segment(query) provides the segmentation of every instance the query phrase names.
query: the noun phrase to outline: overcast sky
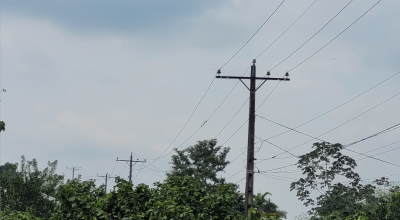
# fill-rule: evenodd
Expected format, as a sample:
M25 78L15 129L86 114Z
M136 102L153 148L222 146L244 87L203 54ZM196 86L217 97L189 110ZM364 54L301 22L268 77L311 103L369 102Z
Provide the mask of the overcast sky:
M58 172L71 177L71 171L65 167L82 167L77 173L85 180L109 173L127 178L129 169L115 158L127 159L132 151L135 158L148 159L146 164L137 164L133 175L135 184L142 182L150 185L165 178L165 173L142 168L148 165L165 150L168 154L175 147L185 148L201 140L217 137L219 143L231 148L228 160L233 161L222 175L232 182L238 182L243 191L245 171L232 175L243 169L247 144L247 123L233 135L248 118L248 103L238 112L249 96L247 90L240 82L214 115L213 113L238 81L215 79L197 110L178 138L170 145L197 105L218 70L255 32L279 5L281 0L170 1L94 0L81 1L27 0L1 1L1 87L8 91L1 94L1 118L6 124L6 129L1 138L1 162L20 162L21 155L37 159L42 168L47 161L59 160ZM340 105L400 71L400 1L387 0L381 2L354 25L321 51L290 73L291 81L281 83L257 111L258 115L290 127L295 127ZM309 135L318 136L360 115L357 118L320 137L330 142L347 144L368 136L400 122L400 86L400 73L354 100L297 129ZM345 0L328 1L318 0L297 23L257 59L257 75L262 76L293 52L323 26L349 2ZM252 60L281 35L315 0L286 0L274 15L237 56L222 69L222 75L242 75ZM292 56L271 71L272 76L280 77L327 43L370 8L377 0L355 0L327 26ZM290 181L301 176L293 166L255 177L255 192L271 192L273 201L289 213L289 220L308 210L289 189ZM357 171L365 179L400 173L400 168L372 159L358 161ZM353 146L352 150L362 153L400 140L398 129ZM268 141L287 150L309 141L308 137L292 131ZM266 139L280 133L287 129L257 117L256 122L256 136ZM265 171L296 163L296 158L267 160L256 164L256 170ZM276 146L256 144L258 161L282 153ZM261 104L276 85L276 81L268 81L257 93L257 107ZM156 170L169 170L169 155L156 160L149 168ZM399 149L375 157L393 163L399 163ZM306 154L315 140L291 151L297 155ZM368 154L375 154L400 147L398 143ZM400 181L399 175L390 177L395 181ZM292 156L284 153L277 158ZM357 154L344 152L352 156ZM187 140L197 130L194 136Z

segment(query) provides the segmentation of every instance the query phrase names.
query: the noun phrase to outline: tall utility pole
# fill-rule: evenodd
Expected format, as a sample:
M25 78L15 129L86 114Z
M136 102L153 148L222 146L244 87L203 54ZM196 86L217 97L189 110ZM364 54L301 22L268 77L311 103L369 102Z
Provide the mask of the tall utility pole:
M120 161L129 162L130 171L129 174L129 182L132 182L132 167L133 163L144 162L146 162L146 159L142 161L141 161L138 159L134 161L133 158L132 154L131 152L130 159L128 160L119 160L118 157L116 161Z
M72 179L74 179L74 175L75 171L81 170L81 167L76 167L72 166L72 168L68 168L68 167L66 168L72 170Z
M270 76L270 72L267 73L267 77L256 77L256 67L255 65L256 61L254 58L251 68L251 77L224 76L220 76L221 71L218 70L216 78L233 79L239 79L246 87L250 92L249 117L248 139L247 158L246 176L245 199L245 209L244 218L247 218L249 210L253 205L253 200L254 178L254 148L255 126L255 96L256 92L267 80L290 81L288 71L285 75L285 78L272 78L268 76ZM244 79L250 79L250 88L241 80ZM256 88L256 80L262 80L263 82Z
M109 179L114 178L116 177L111 177L108 173L108 171L105 176L99 176L97 173L97 177L101 177L105 178L105 193L107 193L107 183Z

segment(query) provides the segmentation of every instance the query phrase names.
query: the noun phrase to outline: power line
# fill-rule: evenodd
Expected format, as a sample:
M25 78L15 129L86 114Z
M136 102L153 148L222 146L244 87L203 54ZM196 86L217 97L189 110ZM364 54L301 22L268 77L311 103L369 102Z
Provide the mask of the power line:
M117 161L115 161L115 163L111 173L110 175L111 177L113 173L117 163Z
M133 154L131 151L130 158L127 160L121 160L117 158L116 161L125 162L129 162L129 169L130 167L129 174L129 182L132 182L132 176L133 164L135 164L139 162L141 163L145 163L146 161L146 159L142 160L143 161L139 160L133 160Z
M364 153L360 153L353 150L347 149L349 148L343 148L346 150L350 151L354 153L356 153L360 155L362 155L375 160L388 164L398 167L400 167L400 165L389 162L375 157L363 154Z
M363 153L367 153L371 152L387 147L400 142L400 141L397 141L392 143L378 148L365 152ZM371 155L374 156L375 156L387 153L395 150L400 149L400 147L398 147L387 151L381 152L377 154ZM366 157L359 159L356 160L358 161L363 160L368 158ZM357 156L359 156L358 154Z
M337 129L338 128L356 119L372 110L388 101L392 99L400 94L400 92L383 101L367 110L356 116L337 126L332 129L329 130L318 136L316 137L318 138ZM288 150L289 151L291 151L306 144L310 142L315 139L312 139L299 145L295 147ZM279 156L285 153L285 152L274 156L274 157ZM290 129L293 130L295 129Z
M247 178L245 177L241 179L234 183L237 184L240 182L241 182Z
M208 92L215 79L215 77L214 76L211 82L205 92L197 105L192 113L179 132L175 137L171 143L169 145L155 160L150 163L150 165L152 164L162 156L171 146L179 136L187 125L197 110L199 106L203 100L205 96ZM257 30L245 43L227 62L222 65L219 69L221 69L224 67L238 54L251 40L261 29L269 20L281 6L285 1L286 0L283 0L273 12L264 22ZM219 108L218 106L217 110ZM194 135L193 133L192 137ZM149 166L148 164L147 168Z
M280 65L285 61L291 57L293 55L299 50L303 47L319 33L331 22L345 9L355 0L351 0L334 16L322 27L314 34L307 40L295 50L284 59L276 65L269 71L271 71Z
M97 177L103 177L105 180L105 193L107 193L107 184L109 179L114 178L116 177L113 177L107 173L106 174L105 176L99 176L97 173Z
M295 129L303 126L330 113L339 108L349 103L375 88L397 75L400 74L400 71L399 71L394 74L390 76L382 81L359 94L354 97L335 107L303 123L293 128ZM280 136L292 130L290 130L290 129L286 131L273 136L269 138L267 138L267 140Z
M387 133L387 131L392 131L398 128L400 128L400 123L398 123L377 133L374 134L367 137L351 143L342 146L345 147L342 149L347 150L356 153L360 155L366 156L369 158L377 160L381 162L400 167L400 165L395 164L369 155L365 155L365 153L360 153L353 150L350 150L349 147L356 144L374 137L378 136L382 134ZM313 138L313 140L316 139L322 141L327 142L329 142L319 138L319 136L317 137L312 136L296 130L295 129L291 129L294 131L303 135ZM283 127L290 128L286 126L278 123L275 123ZM261 117L261 118L272 122L273 121Z
M288 71L289 72L293 70L302 64L315 55L342 34L359 20L380 2L381 0L378 1L378 2L369 9L351 24L344 30L335 37L321 48L318 50L313 54L304 60L296 66ZM289 58L306 44L313 38L323 29L334 19L354 0L351 0L348 4L347 3L343 9L341 10L319 30L304 43L298 48L283 60L271 69L272 70L279 66L281 64ZM281 83L279 82L278 82L275 88ZM260 106L259 107L263 104L265 100L264 100Z
M75 175L75 171L81 170L81 167L76 167L72 166L72 168L68 168L68 167L66 168L72 171L72 180L73 180Z
M365 12L358 18L347 27L341 32L332 39L322 47L308 57L304 60L289 70L289 72L295 69L301 65L319 52L331 43L342 34L346 31L363 17L378 4L382 1L380 0L377 2Z
M188 119L187 120L184 125L178 133L173 140L163 152L155 159L151 162L149 166L159 159L172 145L182 132L185 128L193 116L194 114L197 110L199 106L208 92L215 79L215 77L214 77L209 85L206 90L202 97L198 103Z
M367 137L357 141L353 142L349 144L345 145L346 148L353 145L366 140L380 135L393 130L400 128L400 123L399 123L384 130ZM273 123L286 128L290 128L289 129L306 136L311 137L318 140L323 141L322 139L316 138L314 137L299 131L286 126L268 119L257 115L259 117L265 120ZM294 157L290 157L290 158L299 157L295 155L286 150L283 149L276 145L269 142L268 141L258 137L260 139L272 145L277 147L283 151L292 155ZM378 148L379 149L400 142L400 141L398 141L391 144ZM364 154L370 152L377 150L377 149L366 152L364 152ZM376 154L378 155L382 154L381 152L380 154ZM395 149L390 150L391 151ZM273 158L268 158L271 159ZM266 160L268 159L263 159Z
M202 125L188 138L181 144L175 149L179 149L182 146L188 141L196 134L197 134L200 129L204 127L204 126L213 116L219 109L222 105L225 102L232 92L236 87L238 83L238 81L218 106ZM163 171L160 169L154 166L153 163L157 160L161 158L163 158L173 153L175 151L172 151L162 156L162 154L171 146L167 146L169 147L158 157L154 159L148 159L154 161L145 167L153 171L158 172L166 172L168 171ZM248 70L251 66L250 64L245 71L242 76L244 76ZM159 171L154 170L150 168L147 167L152 166L155 168L159 170ZM216 77L212 78L215 79L215 78Z
M179 149L181 147L188 141L196 134L198 133L198 131L202 129L211 119L220 108L230 95L236 87L238 85L239 81L232 87L232 88L230 91L225 97L215 110L213 112L204 122L194 133L181 144L175 149ZM159 158L163 158L173 153L173 151L172 151ZM247 72L251 66L250 64L245 71L242 76L244 76ZM149 159L152 160L156 160L154 159ZM148 166L144 167L147 168ZM246 103L248 101L247 99ZM149 167L151 165L150 163Z
M227 99L236 87L238 85L239 81L238 81L229 92L218 106L213 112L198 129L188 138L181 144L175 149L179 149L181 147L188 141L196 134L197 134L199 130L203 128L206 123L210 121L210 120L220 108L222 105ZM217 135L217 137L236 116L243 106L247 103L249 99L247 99L245 103L242 106L231 119L228 123ZM150 163L149 165L144 168L148 168L150 166L152 166L159 170L160 171L156 171L149 168L150 170L157 172L167 172L162 170L156 167ZM155 159L148 159L151 160L156 160L160 158L163 158L173 153L173 151L172 151L160 157ZM243 76L245 75L251 66L250 64L242 75ZM236 133L239 129L234 133L235 135ZM247 121L241 126L242 127ZM230 138L225 142L226 143ZM233 136L232 134L231 138Z
M297 181L297 179L293 178L279 176L275 175L267 174L259 173L260 175L270 178L274 179L288 182Z
M250 38L230 59L222 66L221 66L220 70L226 65L244 48L250 41L259 31L268 21L280 7L285 1L286 0L283 0L281 3L267 19L261 26ZM225 101L231 93L236 86L237 86L238 82L237 82L228 94L221 103L205 122L208 122L211 117L212 117ZM314 0L314 2L294 23L277 39L269 46L271 46L282 36L295 24L301 17L306 12L307 12L310 7L316 2ZM182 144L181 144L178 148L185 143L198 132L201 128L202 127L200 127ZM236 116L237 112L231 119L228 123L221 131L217 136L220 134L233 119ZM166 155L157 158L154 160L158 160L158 159L166 156L172 153L173 152L171 152ZM169 149L172 144L172 142L168 147L161 155L165 153L166 150ZM239 110L246 104L248 100L246 100L246 101ZM251 65L247 68L247 69L243 75L247 72ZM259 56L267 50L266 48ZM179 136L181 132L177 135ZM186 124L183 126L186 126L187 122ZM151 164L155 162L150 163Z
M367 137L360 140L354 142L347 145L345 146L348 147L350 146L358 143L371 138L394 130L400 128L400 123L399 123L384 130Z
M307 11L318 1L316 0L314 0L310 6L294 21L284 32L280 35L265 49L254 59L257 59L258 58L264 53L273 45L290 29Z
M364 91L350 99L335 107L317 116L293 128L296 129L305 125L328 114L341 107L349 103L377 87L396 76L400 74L400 70L392 75L378 83ZM286 131L278 134L264 140L269 140L287 133L292 130L291 128ZM276 158L276 156L266 159L262 159L262 161L273 159L282 159L295 158L293 157ZM269 94L266 99L265 99L257 109L268 99L274 90L275 90L279 83L278 83ZM242 124L239 128L223 145L233 137L244 124ZM239 158L242 154L239 154L232 162ZM261 143L263 142L262 140Z
M256 31L245 43L234 55L219 68L220 70L226 66L242 49L249 43L252 39L262 28L270 19L281 6L285 1L286 0L283 0L273 12L263 23Z
M135 181L135 180L138 176L142 169L143 165L143 162L141 166L141 167L138 171L137 175L135 177L132 181L132 182Z
M249 106L249 125L247 153L247 162L246 169L253 171L254 169L254 146L255 118L256 106L255 108L256 97L255 99L256 92L265 82L270 80L285 81L290 81L287 74L285 78L258 77L256 77L256 61L254 58L251 68L251 72L250 77L226 76L220 76L220 70L215 78L230 79L237 79L241 81L245 85L248 90L250 94L249 101L250 105ZM244 210L244 216L247 217L250 209L253 205L254 174L251 172L246 172L246 182L245 199L246 201ZM250 80L250 86L248 86L241 80L248 79ZM257 88L256 84L257 80L261 80L262 82ZM234 116L228 123L229 124L231 122L238 112ZM244 105L238 110L240 111ZM223 128L224 130L227 125Z
M213 78L213 79L199 103L181 130L171 143L162 153L162 154L151 162L150 165L154 163L154 162L160 158L162 158L172 153L173 151L163 156L162 155L168 150L178 137L186 126L189 121L192 117L194 113L197 109L201 102L211 86L215 78ZM241 51L269 20L275 13L285 1L286 0L283 0L280 4L274 11L260 27L250 38L229 60L219 69L221 69L226 65ZM281 37L308 11L308 9L317 1L315 0L299 18L295 20L295 22L291 25L290 25L288 29L283 32L280 37L277 38L270 46L271 46ZM207 123L211 117L215 114L231 93L236 86L237 86L238 82L237 82L232 89L217 108L206 121ZM201 128L202 127L200 127L182 144L178 147L178 148L184 144L185 143L198 132ZM231 120L227 123L229 124L232 119L236 116L236 113ZM251 65L247 68L247 69L243 75L245 74ZM267 50L266 48L259 56ZM226 128L224 127L220 133ZM264 103L266 99L262 102ZM152 160L154 159L149 159Z
M228 122L215 137L216 138L220 135L231 122L237 115L241 110L247 103L250 99L251 98L248 98L239 109Z
M295 155L289 151L286 150L282 148L277 145L272 143L267 140L265 140L261 138L256 136L256 137L264 142L266 142L271 145L276 147L281 150L293 156L293 157L297 157L298 159L298 157L299 156ZM259 117L261 116L256 115Z
M232 135L221 145L224 146L239 130L249 121L248 118ZM261 103L264 103L270 96L276 88L278 86L275 86L268 95L266 99L263 99L265 100ZM257 107L255 111L257 112L257 111L261 105L258 107ZM231 120L237 115L235 113L235 115ZM244 106L240 106L242 107L238 110L240 111L240 109ZM247 98L246 102L246 104L248 100ZM279 82L278 85L280 82L279 80Z
M123 170L122 170L118 176L121 176L122 172L125 170L126 166L126 164L123 164L124 166ZM135 162L135 164L136 164L136 163Z

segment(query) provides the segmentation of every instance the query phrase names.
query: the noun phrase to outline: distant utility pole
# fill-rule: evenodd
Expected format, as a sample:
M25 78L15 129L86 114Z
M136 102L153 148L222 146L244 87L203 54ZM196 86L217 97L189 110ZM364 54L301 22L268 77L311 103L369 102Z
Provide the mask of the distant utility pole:
M132 154L131 152L130 159L128 160L119 160L118 157L116 161L120 161L129 162L130 171L129 174L129 182L132 182L132 167L133 163L144 162L146 162L146 159L142 161L141 161L138 159L134 161L133 158Z
M256 67L255 65L256 61L254 58L251 68L251 77L226 76L220 76L221 71L218 70L216 78L233 79L239 79L246 87L250 92L249 117L248 139L247 160L246 178L245 199L245 209L244 218L248 218L248 213L250 209L253 205L253 200L254 178L254 148L255 126L255 96L256 92L267 80L290 81L288 71L285 75L285 78L272 78L268 76L270 76L270 72L267 73L267 77L256 77ZM250 88L241 80L244 79L250 79ZM263 81L256 89L256 80L261 80Z
M107 193L107 183L109 179L114 178L116 177L111 177L108 173L108 171L105 176L99 176L97 173L97 177L101 177L105 178L105 193Z
M74 179L74 175L75 171L81 170L81 167L76 167L72 166L72 168L68 168L67 166L67 169L72 170L72 181Z

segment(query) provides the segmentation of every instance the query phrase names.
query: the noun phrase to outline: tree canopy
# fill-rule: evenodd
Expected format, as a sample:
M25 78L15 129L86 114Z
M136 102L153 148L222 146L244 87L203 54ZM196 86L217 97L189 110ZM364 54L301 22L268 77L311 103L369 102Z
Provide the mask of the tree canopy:
M0 176L2 195L1 209L4 210L25 211L28 207L34 215L38 217L46 218L50 217L55 206L54 199L58 187L62 184L64 177L61 175L56 174L57 161L49 162L44 170L40 171L36 159L28 161L22 155L20 169L18 169L18 164L8 163L0 166Z
M325 142L314 143L312 151L299 157L298 166L303 172L304 177L291 184L290 189L297 191L297 196L306 206L313 205L309 213L311 215L310 219L320 220L341 219L367 219L371 220L392 219L400 219L399 211L400 205L398 198L400 187L392 184L389 188L389 183L387 179L383 178L367 184L361 184L361 177L354 170L357 165L354 159L341 153L344 148L342 144L333 144ZM316 201L312 196L311 191L317 191L321 194L316 197ZM379 186L386 186L386 188L379 188ZM338 179L342 181L336 182L333 181Z
M195 178L200 180L203 185L216 185L224 183L225 179L221 177L218 177L218 173L223 172L226 167L229 163L226 159L227 155L229 152L230 148L221 146L217 146L217 139L212 139L210 140L198 141L196 145L190 146L183 150L174 149L176 155L173 155L171 163L172 165L172 171L166 175L173 176L191 176Z

